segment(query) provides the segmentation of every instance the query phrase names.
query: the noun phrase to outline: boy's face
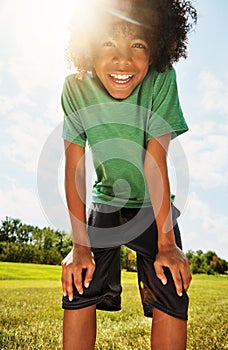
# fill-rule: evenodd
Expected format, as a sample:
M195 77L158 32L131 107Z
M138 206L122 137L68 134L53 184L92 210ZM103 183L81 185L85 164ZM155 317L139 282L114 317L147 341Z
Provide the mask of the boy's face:
M144 37L142 29L137 26L129 24L123 21L118 21L120 22L113 23L110 32L105 35L99 43L99 45L95 60L95 70L98 77L110 95L117 99L125 99L130 95L147 74L149 66L149 58L150 54L149 50L149 46Z

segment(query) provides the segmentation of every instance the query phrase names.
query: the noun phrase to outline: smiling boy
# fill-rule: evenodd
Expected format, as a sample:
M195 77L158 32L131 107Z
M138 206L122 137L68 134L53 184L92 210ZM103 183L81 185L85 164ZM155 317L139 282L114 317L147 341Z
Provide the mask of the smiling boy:
M148 72L150 60L149 46L144 37L143 30L133 25L120 21L112 24L109 35L105 36L101 42L101 47L99 51L99 55L95 58L95 68L96 74L109 94L116 99L125 99L130 95L144 78Z
M188 13L196 17L196 12L189 2L179 1L109 1L104 12L108 20L101 25L102 30L93 35L89 45L80 56L80 49L76 54L74 44L71 57L76 66L82 70L84 57L84 73L92 70L92 75L85 74L79 79L75 74L66 78L62 98L62 104L65 116L63 132L66 159L65 182L67 203L72 225L73 249L63 261L62 266L63 303L64 313L63 344L64 350L77 349L94 349L96 336L96 309L111 310L120 310L120 248L123 243L136 251L139 286L145 316L153 316L151 339L152 349L169 349L182 350L186 348L186 333L188 301L187 290L191 280L189 264L181 249L181 239L176 219L180 212L169 202L171 198L166 157L170 140L188 130L179 102L176 81L176 74L170 63L185 55ZM93 188L93 201L86 221L85 147L87 141L90 146L97 178ZM182 30L178 30L177 21L182 21ZM85 61L85 51L89 60Z

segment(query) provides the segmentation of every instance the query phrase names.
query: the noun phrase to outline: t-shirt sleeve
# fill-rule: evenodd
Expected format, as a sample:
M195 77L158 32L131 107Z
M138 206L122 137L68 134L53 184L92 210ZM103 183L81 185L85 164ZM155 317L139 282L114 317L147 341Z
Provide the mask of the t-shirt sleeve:
M182 110L179 101L175 70L172 68L167 70L163 73L159 73L155 81L153 91L152 112L150 115L147 128L147 140L169 133L171 133L173 138L187 131L188 127L184 118Z
M62 134L63 139L73 143L79 144L81 146L85 147L86 141L86 134L84 129L82 123L80 116L75 105L75 92L69 77L66 78L64 83L63 90L61 98L61 102L64 113L64 118Z

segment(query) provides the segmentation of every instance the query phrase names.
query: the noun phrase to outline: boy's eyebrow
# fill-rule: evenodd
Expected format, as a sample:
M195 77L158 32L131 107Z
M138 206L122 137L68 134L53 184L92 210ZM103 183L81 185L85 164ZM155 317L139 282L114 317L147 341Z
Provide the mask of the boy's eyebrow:
M124 14L117 10L113 8L110 8L110 7L106 9L106 11L115 16L130 23L141 26L142 27L152 29L151 26L148 25L137 21L129 17L124 15Z
M131 36L130 34L130 39L132 40L136 40L138 39L144 41L146 41L145 37L143 35L137 34L132 34ZM115 35L114 35L111 33L105 33L102 39L105 40L109 39L111 40L115 40Z
M146 40L143 35L137 34L133 35L131 37L132 40L139 39L145 41L146 41Z

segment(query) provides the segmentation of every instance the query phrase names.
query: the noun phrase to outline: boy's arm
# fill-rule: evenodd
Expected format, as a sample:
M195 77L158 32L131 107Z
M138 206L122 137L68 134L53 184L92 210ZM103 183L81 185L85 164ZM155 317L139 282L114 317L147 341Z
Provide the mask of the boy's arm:
M191 275L189 267L189 262L181 250L176 246L174 232L172 226L172 219L170 197L170 189L168 176L167 159L167 153L170 140L172 134L167 134L156 138L149 140L144 165L144 170L147 182L151 200L155 216L158 232L158 253L154 265L157 276L162 282L163 284L167 283L166 277L164 273L163 266L168 267L171 271L178 295L182 295L182 284L183 282L184 289L187 290L191 280Z
M65 157L66 161L65 170L65 187L67 203L71 222L72 230L73 248L62 263L62 286L64 295L68 295L69 299L73 299L72 274L74 278L74 283L79 293L83 294L82 275L82 270L86 270L86 273L83 286L88 287L89 283L91 282L95 267L89 239L86 229L86 208L85 204L86 196L85 173L85 148L79 145L65 141L64 140L65 148Z

